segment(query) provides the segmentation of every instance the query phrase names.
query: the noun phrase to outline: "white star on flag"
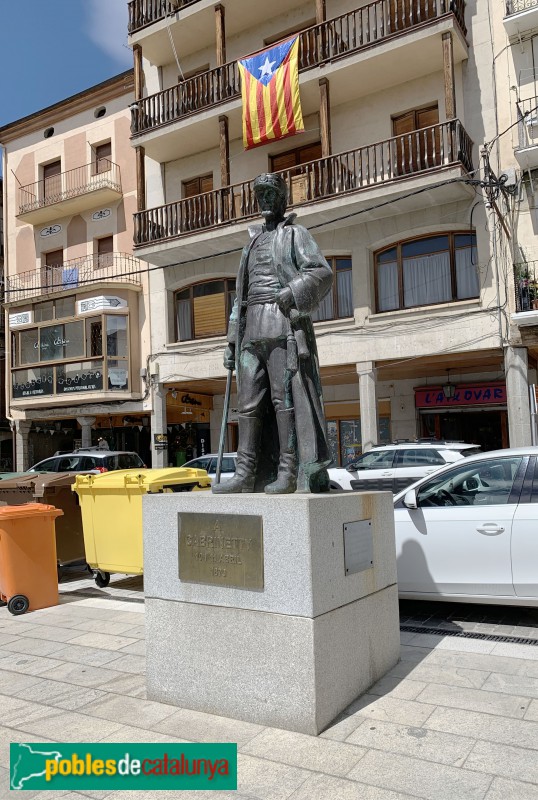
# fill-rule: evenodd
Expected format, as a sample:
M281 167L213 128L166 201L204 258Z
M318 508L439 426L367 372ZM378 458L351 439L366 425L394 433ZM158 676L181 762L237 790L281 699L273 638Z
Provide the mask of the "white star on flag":
M262 66L258 68L261 72L260 79L264 78L266 76L270 77L273 73L272 67L277 62L275 61L270 62L268 56L266 56L266 60Z

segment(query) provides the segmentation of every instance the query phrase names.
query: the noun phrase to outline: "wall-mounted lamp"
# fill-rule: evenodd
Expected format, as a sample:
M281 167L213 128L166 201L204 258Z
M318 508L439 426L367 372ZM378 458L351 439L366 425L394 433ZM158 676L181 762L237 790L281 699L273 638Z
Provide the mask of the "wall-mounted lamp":
M176 389L175 388L171 390L171 395L174 400L176 400L178 395L178 393Z
M446 399L451 399L454 397L455 389L456 389L455 385L450 382L450 369L447 369L447 382L443 386L443 392Z

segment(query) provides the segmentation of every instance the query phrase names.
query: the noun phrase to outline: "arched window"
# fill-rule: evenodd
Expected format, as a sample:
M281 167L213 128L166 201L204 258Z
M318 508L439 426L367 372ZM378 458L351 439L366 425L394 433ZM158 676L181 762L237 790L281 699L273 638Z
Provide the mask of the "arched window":
M229 317L235 296L235 279L221 279L198 283L175 293L176 341L184 341L215 336L225 335Z
M399 243L376 253L375 261L376 310L380 312L461 300L478 297L480 290L477 267L476 237L474 233L450 233L430 236Z

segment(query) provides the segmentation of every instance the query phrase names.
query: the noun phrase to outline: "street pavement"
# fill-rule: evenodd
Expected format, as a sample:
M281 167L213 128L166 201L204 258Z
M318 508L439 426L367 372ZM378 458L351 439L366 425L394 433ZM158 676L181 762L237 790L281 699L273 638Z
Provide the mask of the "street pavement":
M148 791L24 792L22 798L106 798L122 800L166 800L172 796L206 800L413 800L538 800L538 645L538 613L496 609L486 612L471 606L457 606L445 614L434 605L402 603L401 661L365 695L353 702L331 727L318 738L210 715L145 700L144 602L141 578L115 576L110 586L101 591L87 577L76 576L61 583L60 605L17 617L0 607L0 799L9 795L9 742L238 742L238 792L201 791L191 792ZM529 643L513 643L515 635Z

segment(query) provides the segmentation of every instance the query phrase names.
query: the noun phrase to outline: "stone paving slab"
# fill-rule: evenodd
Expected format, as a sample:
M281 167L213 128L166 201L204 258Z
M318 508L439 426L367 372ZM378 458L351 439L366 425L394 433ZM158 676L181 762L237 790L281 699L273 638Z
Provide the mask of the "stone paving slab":
M239 783L237 792L181 792L181 798L201 800L391 800L538 800L538 647L442 636L447 621L433 615L423 618L424 626L437 627L441 635L403 633L402 660L363 696L350 705L330 727L316 738L145 700L144 605L138 602L141 584L132 579L100 593L85 580L64 584L60 605L15 619L0 607L0 727L0 788L0 799L7 795L9 741L207 742L236 741L239 746ZM99 800L176 800L178 792L78 792L26 792L23 798L95 798ZM468 618L448 621L448 626L489 626L505 633L511 622L500 608L497 620L470 613Z

